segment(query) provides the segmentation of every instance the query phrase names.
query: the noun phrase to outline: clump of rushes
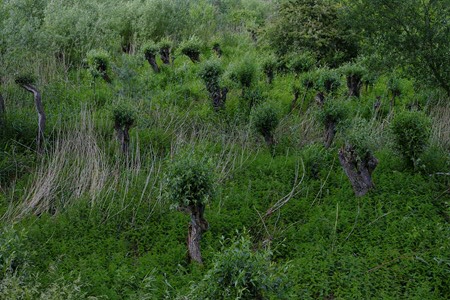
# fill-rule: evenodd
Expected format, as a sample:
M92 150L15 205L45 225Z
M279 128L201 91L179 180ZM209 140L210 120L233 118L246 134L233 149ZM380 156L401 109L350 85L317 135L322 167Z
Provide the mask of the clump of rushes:
M114 123L114 130L115 128L117 138L121 145L121 150L123 154L128 154L130 139L129 131L131 127L135 124L136 118L136 113L130 104L126 103L121 103L117 105L112 109L112 116Z
M347 85L349 96L350 97L354 97L359 98L360 96L361 88L363 83L363 79L367 71L365 68L358 64L354 63L355 64L347 64L342 67L340 69L342 73L346 78Z
M111 79L109 75L110 65L110 56L106 51L102 50L92 50L87 53L87 60L90 71L94 78L100 77L108 83L111 83Z
M403 156L408 166L408 167L415 168L420 156L428 145L431 132L431 120L427 115L422 112L416 111L404 111L394 117L390 126L396 150Z
M189 57L193 63L197 63L200 62L200 55L202 46L202 42L195 36L192 36L189 40L185 41L180 45L181 53Z
M267 83L270 84L271 84L273 80L275 75L275 71L277 67L277 62L274 56L272 55L270 55L264 60L262 65L263 71L266 76Z
M191 219L189 226L187 242L188 251L190 260L202 264L202 257L200 249L200 241L204 232L208 229L209 225L204 216L205 207L208 202L213 197L214 189L213 173L210 167L204 162L195 160L191 158L186 157L174 162L170 167L166 179L166 190L165 194L167 199L172 202L175 207L179 210L189 214Z
M321 124L325 127L324 144L325 148L329 148L333 142L335 134L336 134L337 126L344 121L347 115L347 106L341 101L335 100L331 100L326 102L321 108L318 113L318 119Z
M253 109L250 115L250 120L251 124L255 131L262 135L264 138L266 143L269 148L273 148L276 142L274 136L274 132L279 123L279 118L278 114L273 107L266 104L261 104Z
M212 49L216 54L218 58L219 56L219 59L222 55L222 51L219 41L218 43L217 41L213 43Z
M170 57L173 44L169 39L165 38L160 41L158 45L159 47L160 58L164 64L170 64L171 60L171 57Z
M150 41L146 43L145 43L143 47L143 51L145 58L148 62L156 74L157 73L160 71L159 68L159 67L156 61L156 55L158 54L159 50L158 46L154 43L154 42Z
M375 187L371 176L379 161L373 156L373 137L370 128L372 127L366 120L357 118L353 122L347 134L345 145L340 148L338 155L340 163L350 181L356 196L363 196L371 189Z
M223 70L219 61L212 59L214 60L209 60L204 63L203 64L200 70L199 75L204 82L207 90L210 95L212 102L214 110L217 111L223 109L225 105L228 88L220 86L220 78L223 72Z
M317 103L321 106L325 103L325 95L329 95L335 92L339 88L340 84L340 77L335 70L332 70L327 68L323 68L316 71L316 76L315 74L316 79L315 84L318 91L315 98Z
M14 82L29 92L33 94L34 98L35 106L38 113L38 132L36 140L37 142L37 152L42 153L44 149L44 134L46 122L46 116L42 102L41 94L35 85L35 79L32 75L28 74L24 74L16 77Z

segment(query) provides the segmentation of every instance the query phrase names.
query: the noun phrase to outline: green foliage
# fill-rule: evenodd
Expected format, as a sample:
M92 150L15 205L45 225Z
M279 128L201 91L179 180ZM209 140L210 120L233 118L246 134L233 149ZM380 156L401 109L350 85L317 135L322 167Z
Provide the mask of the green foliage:
M303 52L300 54L296 55L292 55L286 58L288 67L292 72L298 76L299 75L303 73L305 73L312 70L316 63L316 60L312 53L305 51L307 52Z
M357 45L351 32L345 24L340 20L341 10L345 8L336 2L323 0L294 0L292 1L283 1L279 7L278 17L270 28L268 37L271 45L279 54L284 55L290 53L300 53L306 50L317 54L318 60L331 66L336 66L357 56Z
M168 171L166 178L166 198L175 205L181 207L186 207L198 203L205 204L214 196L214 190L213 171L205 161L197 161L192 158L186 157L173 162Z
M159 48L157 44L152 41L148 41L142 45L142 50L146 58L149 56L155 56L158 54L159 50Z
M99 77L103 77L107 76L108 73L110 68L110 57L108 53L104 50L90 50L86 55L88 65L91 73L94 78Z
M397 0L364 0L357 2L351 2L348 17L348 23L359 33L368 38L370 42L362 43L368 53L376 51L387 58L391 65L406 68L408 73L428 85L441 88L450 94L450 75L448 71L450 64L450 58L446 49L443 45L448 45L450 41L448 16L450 15L450 4L448 0L441 1ZM375 43L376 49L372 48Z
M341 80L339 75L337 71L335 70L330 69L326 68L320 68L322 69L318 69L315 73L315 85L316 89L320 91L324 91L328 93L332 93L336 91L340 86L341 84Z
M255 131L256 131L264 136L271 133L272 135L279 123L279 117L277 111L271 106L267 104L263 104L254 108L251 112L250 116L250 120L251 124Z
M317 111L317 118L321 125L325 125L330 122L336 123L336 125L342 124L346 120L349 115L349 107L345 101L334 99L328 99L324 104L322 108Z
M191 58L192 57L196 57L198 58L201 52L203 45L199 38L195 36L192 36L191 38L187 40L182 42L179 47L182 54L183 54Z
M401 95L402 93L402 89L400 79L395 76L391 76L388 80L387 84L387 88L389 92L392 96L397 97Z
M252 250L252 244L249 237L245 235L225 242L231 243L226 248L224 239L222 242L222 251L215 256L213 264L211 268L205 275L201 282L191 287L191 291L188 297L190 299L289 299L286 291L287 283L286 273L288 266L281 267L274 264L271 260L272 254L270 250L265 249L257 251Z
M4 226L0 231L0 281L3 281L8 274L12 274L25 266L24 265L27 263L28 256L28 252L24 245L24 240L27 234L26 230L18 231L12 227Z
M242 61L232 66L229 75L230 79L239 84L241 88L249 88L254 82L256 78L257 66L253 59L247 56L242 60Z
M124 127L129 128L134 125L134 124L136 120L136 112L134 108L130 104L122 102L112 108L112 117L114 121L115 124L122 128Z
M367 74L367 70L361 64L355 63L347 63L340 67L339 70L344 76L354 76L361 79Z
M376 148L376 138L373 133L372 128L374 126L364 119L358 118L354 118L349 127L346 131L345 137L348 144L352 145L357 154L359 159L363 160L370 155L373 155Z
M15 83L19 85L31 85L35 84L36 80L34 76L30 74L24 74L17 76L15 79Z
M161 50L165 50L170 51L172 49L173 45L173 41L170 39L166 37L165 37L157 44L161 52Z
M422 112L414 111L404 111L396 115L392 121L391 126L392 135L395 145L395 147L411 167L415 167L419 158L420 154L422 154L429 142L431 130L431 121L429 117Z

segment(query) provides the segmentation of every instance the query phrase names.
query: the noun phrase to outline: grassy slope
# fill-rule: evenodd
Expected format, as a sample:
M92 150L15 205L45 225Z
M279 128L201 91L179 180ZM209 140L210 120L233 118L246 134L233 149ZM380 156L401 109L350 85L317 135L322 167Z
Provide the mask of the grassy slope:
M281 265L289 261L290 298L380 298L441 299L450 294L449 286L450 246L448 222L448 196L441 196L448 184L446 177L430 176L405 170L399 157L381 142L376 153L380 163L373 175L377 188L366 197L356 199L337 159L338 138L335 146L328 150L321 148L321 129L314 121L314 107L298 116L286 116L277 132L278 144L274 158L264 146L262 139L251 132L239 114L239 88L232 89L226 111L220 116L214 115L202 83L197 76L198 67L184 58L178 58L175 65L155 76L141 57L116 56L115 82L112 87L97 80L94 85L84 69L76 71L66 80L61 78L42 87L49 118L49 138L53 146L44 162L34 162L18 143L8 142L21 150L16 159L23 159L23 173L1 199L1 210L6 211L11 202L15 208L32 199L31 187L36 185L40 170L49 171L59 164L60 171L49 184L51 193L40 199L41 206L47 200L55 204L58 214L27 215L15 221L16 231L26 230L27 234L16 246L18 264L28 264L23 272L29 281L47 286L56 280L73 282L80 278L83 293L94 296L106 295L109 299L133 299L146 296L156 299L184 294L192 282L200 281L221 248L220 237L234 237L237 231L249 230L256 246L270 239L275 262ZM191 266L187 261L185 244L188 217L171 209L160 195L161 179L171 159L184 150L211 157L219 181L217 196L207 208L206 217L211 227L202 240L205 267ZM138 124L132 131L132 162L126 167L118 154L108 110L115 101L131 101L139 112ZM17 109L8 113L9 127L16 140L32 145L34 125L19 116L33 111L28 95L11 86L7 95L17 100ZM265 96L285 115L291 99L289 88L293 76L278 76L273 87L264 86L262 75L259 84ZM298 171L299 179L303 174L303 163L305 176L294 197L283 207L263 222L261 217L273 204L291 191ZM225 47L227 54L223 59L225 66L247 51L256 56L256 51L249 43L244 49ZM363 114L380 86L363 96L362 103L352 101L352 107ZM90 178L88 186L79 197L73 189L84 178ZM104 175L104 182L93 188L92 170ZM15 214L9 211L1 223L6 228ZM96 142L87 151L84 144L88 137ZM432 171L445 171L445 163ZM73 147L56 147L57 141ZM382 128L387 120L380 120L376 126ZM80 167L87 173L75 173Z

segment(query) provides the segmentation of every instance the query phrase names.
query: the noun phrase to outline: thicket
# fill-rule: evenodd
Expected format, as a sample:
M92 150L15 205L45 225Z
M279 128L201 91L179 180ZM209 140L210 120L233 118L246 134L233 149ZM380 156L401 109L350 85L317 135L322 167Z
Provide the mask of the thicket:
M345 299L396 298L445 299L449 293L449 184L450 108L445 82L448 60L445 56L448 42L448 1L326 1L300 0L279 2L252 0L50 1L17 0L0 2L0 170L0 299ZM29 100L31 86L46 115L45 131L35 121L37 104Z

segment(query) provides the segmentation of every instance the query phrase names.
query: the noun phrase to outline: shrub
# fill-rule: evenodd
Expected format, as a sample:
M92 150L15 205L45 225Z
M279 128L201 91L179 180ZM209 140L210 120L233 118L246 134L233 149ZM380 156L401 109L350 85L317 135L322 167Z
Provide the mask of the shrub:
M336 91L340 86L340 77L336 71L331 69L325 68L323 68L316 71L316 88L320 91L324 91L328 93L331 93Z
M108 74L110 67L110 57L108 53L106 51L102 50L92 50L87 53L87 62L91 73L94 78L101 77L106 81L109 82L111 81Z
M309 71L315 66L316 60L313 55L309 52L305 52L299 55L294 55L287 58L288 62L287 61L288 67L296 76Z
M282 268L278 267L270 260L272 253L268 250L253 251L251 242L248 236L242 236L231 241L230 247L225 247L222 241L222 252L216 255L212 267L206 274L201 282L191 287L189 299L286 299L286 275L287 267Z
M333 122L337 125L346 119L349 107L345 102L337 100L331 99L325 102L322 108L317 113L317 118L319 122L323 125L325 125L329 122Z
M255 108L251 113L250 118L251 124L254 129L264 137L266 142L269 147L275 144L275 141L273 135L274 132L279 123L279 117L277 113L271 106L265 105L260 105Z
M262 65L263 71L267 78L267 83L270 84L272 83L274 77L275 71L277 67L277 62L274 56L272 55L270 55L263 61Z
M121 127L130 127L134 125L136 118L136 112L131 105L125 103L121 103L117 105L112 109L112 116L115 124Z
M255 62L246 56L240 63L234 65L231 70L230 75L230 79L239 84L241 88L245 89L250 87L253 83L255 79L256 75L257 68Z
M156 44L152 41L148 41L142 46L142 50L146 58L149 56L155 56L158 54L159 50L159 48L157 44Z
M202 66L199 72L199 75L205 83L207 91L209 92L211 100L212 100L213 106L216 111L224 108L225 103L228 90L227 88L220 88L220 77L223 72L223 70L219 61L213 59L205 62Z
M191 59L191 61L195 63L200 61L200 55L202 46L203 46L201 41L195 36L194 36L189 39L189 40L185 41L180 45L180 49L181 53L187 56Z
M396 150L403 156L410 167L415 167L420 154L422 154L429 142L431 131L431 121L429 117L422 112L414 111L404 111L397 115L396 115L391 124L391 130Z
M208 164L203 161L199 161L186 157L175 162L169 167L169 171L166 177L166 198L176 207L186 207L197 204L205 204L214 196L214 185L212 172L208 166Z
M31 85L35 84L36 80L34 76L30 74L26 73L27 74L22 74L16 77L15 79L15 83L22 86L25 85Z

